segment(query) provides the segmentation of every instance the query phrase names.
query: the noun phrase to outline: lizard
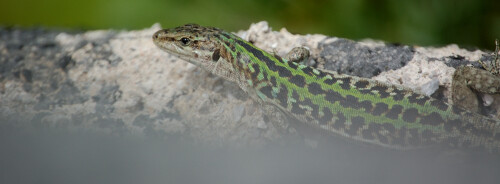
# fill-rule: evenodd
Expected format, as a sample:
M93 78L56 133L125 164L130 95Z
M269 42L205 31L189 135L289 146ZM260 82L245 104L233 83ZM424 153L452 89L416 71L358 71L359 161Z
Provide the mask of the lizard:
M361 142L389 148L404 150L425 147L429 145L442 144L454 147L481 147L493 152L500 152L500 120L489 118L457 105L450 104L413 91L401 86L384 83L376 80L347 75L331 71L322 70L304 65L300 62L308 53L304 54L304 49L295 49L284 57L269 53L255 46L249 42L231 33L215 27L206 27L195 24L188 24L174 28L163 29L154 33L152 37L153 43L162 50L189 62L227 80L234 82L254 100L271 113L285 115L316 129L328 132L330 134ZM500 92L500 78L493 78L487 88L495 93ZM460 101L467 101L467 96L455 96ZM469 83L466 79L463 86L468 89ZM474 69L475 76L480 76Z

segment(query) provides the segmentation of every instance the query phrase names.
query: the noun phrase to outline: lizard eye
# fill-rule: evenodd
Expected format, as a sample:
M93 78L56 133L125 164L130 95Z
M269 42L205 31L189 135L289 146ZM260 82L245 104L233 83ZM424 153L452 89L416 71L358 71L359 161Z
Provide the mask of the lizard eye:
M191 39L184 37L179 40L185 45L186 45L191 41L189 40Z

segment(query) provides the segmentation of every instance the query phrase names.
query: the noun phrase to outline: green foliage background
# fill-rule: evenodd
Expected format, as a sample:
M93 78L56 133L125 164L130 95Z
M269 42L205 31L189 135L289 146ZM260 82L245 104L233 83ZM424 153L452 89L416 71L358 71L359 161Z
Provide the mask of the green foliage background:
M305 34L310 33L316 33L353 39L370 38L379 39L391 42L416 45L440 45L455 43L466 46L494 49L494 39L500 37L500 0L494 0L344 0L306 0L302 1L286 0L146 0L140 1L136 0L0 0L0 26L20 26L24 27L39 26L58 28L83 29L139 29L148 27L157 22L161 23L163 27L171 27L189 23L195 23L220 27L230 31L236 31L242 29L247 29L251 23L266 19L275 30L285 27L293 33Z

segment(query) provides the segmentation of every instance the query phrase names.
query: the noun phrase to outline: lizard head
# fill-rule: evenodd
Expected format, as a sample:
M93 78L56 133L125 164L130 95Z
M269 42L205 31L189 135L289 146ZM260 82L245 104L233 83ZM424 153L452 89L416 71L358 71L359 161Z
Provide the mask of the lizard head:
M225 49L220 42L220 35L223 31L217 28L209 27L203 27L196 24L188 24L174 28L160 30L153 34L152 38L155 45L161 49L193 64L232 81L236 80L235 72L233 70L232 64L228 62L227 55L228 55Z
M215 39L214 35L221 31L217 28L203 27L196 24L187 24L182 26L174 28L160 30L153 34L153 41L156 46L169 53L177 56L201 67L205 67L214 63L220 58L220 51Z

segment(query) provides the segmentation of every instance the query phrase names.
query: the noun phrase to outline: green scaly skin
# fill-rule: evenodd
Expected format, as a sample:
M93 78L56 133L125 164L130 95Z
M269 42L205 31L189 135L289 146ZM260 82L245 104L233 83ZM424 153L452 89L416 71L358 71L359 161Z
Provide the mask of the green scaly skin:
M329 71L324 71L313 68L275 56L260 49L235 35L217 28L200 26L195 24L188 24L176 28L160 30L153 35L153 41L159 48L238 84L250 97L264 105L273 105L290 116L313 127L325 130L334 134L360 141L397 149L405 149L421 147L439 143L457 147L482 147L497 153L500 148L500 122L412 91L404 87L382 83L374 80L345 75Z

